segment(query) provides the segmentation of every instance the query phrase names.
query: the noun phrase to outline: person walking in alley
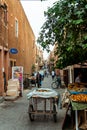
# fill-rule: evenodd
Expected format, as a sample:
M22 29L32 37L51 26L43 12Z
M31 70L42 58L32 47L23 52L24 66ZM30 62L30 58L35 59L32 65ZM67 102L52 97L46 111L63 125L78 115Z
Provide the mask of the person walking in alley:
M53 69L51 73L52 77L52 80L54 80L55 74L54 70Z
M38 88L41 86L42 77L40 73L38 72L36 76L36 81Z
M61 79L60 75L56 75L57 80L58 84L58 88L62 87L61 86Z

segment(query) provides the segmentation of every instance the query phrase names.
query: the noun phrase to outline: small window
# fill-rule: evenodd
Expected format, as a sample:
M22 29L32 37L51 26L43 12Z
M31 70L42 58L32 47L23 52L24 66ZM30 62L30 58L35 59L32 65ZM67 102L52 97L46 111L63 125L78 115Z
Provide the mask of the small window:
M19 20L15 19L15 36L18 37L18 21Z

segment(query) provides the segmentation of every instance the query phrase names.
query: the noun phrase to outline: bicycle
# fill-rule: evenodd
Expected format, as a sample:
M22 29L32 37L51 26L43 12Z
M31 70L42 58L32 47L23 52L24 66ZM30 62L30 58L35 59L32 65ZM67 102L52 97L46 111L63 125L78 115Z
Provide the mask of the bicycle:
M60 88L60 84L57 79L51 83L51 86L53 89Z

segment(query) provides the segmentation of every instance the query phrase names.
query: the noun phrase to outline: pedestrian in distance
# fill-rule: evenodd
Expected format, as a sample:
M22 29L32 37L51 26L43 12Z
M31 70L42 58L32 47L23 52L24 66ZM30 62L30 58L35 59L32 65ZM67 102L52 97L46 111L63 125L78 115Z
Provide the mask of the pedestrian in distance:
M38 88L41 86L42 81L42 77L40 73L38 72L37 71L36 80L36 81Z
M54 70L53 69L51 73L52 77L52 80L54 80L55 74Z
M47 69L47 77L48 79L49 72Z
M57 80L58 84L58 88L62 87L61 86L61 79L60 75L56 75Z

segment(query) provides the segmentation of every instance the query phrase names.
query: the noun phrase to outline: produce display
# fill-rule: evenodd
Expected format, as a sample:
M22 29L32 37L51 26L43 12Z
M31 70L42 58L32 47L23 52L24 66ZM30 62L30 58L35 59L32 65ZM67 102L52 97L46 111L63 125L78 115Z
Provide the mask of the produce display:
M73 91L81 92L85 91L85 89L84 85L83 85L79 83L73 83L68 85L68 90Z
M58 92L55 91L55 90L47 88L36 88L34 89L33 89L30 91L29 92L27 95L28 99L30 99L32 97L38 97L47 98L56 97L56 95L58 99Z
M87 104L87 88L84 87L84 84L80 83L73 83L68 85L68 90L70 94L70 98L72 101L81 102L86 102Z
M49 90L41 89L40 91L39 89L35 91L42 92L49 92Z
M86 102L87 104L87 94L72 94L70 97L71 100L73 101L82 102Z

